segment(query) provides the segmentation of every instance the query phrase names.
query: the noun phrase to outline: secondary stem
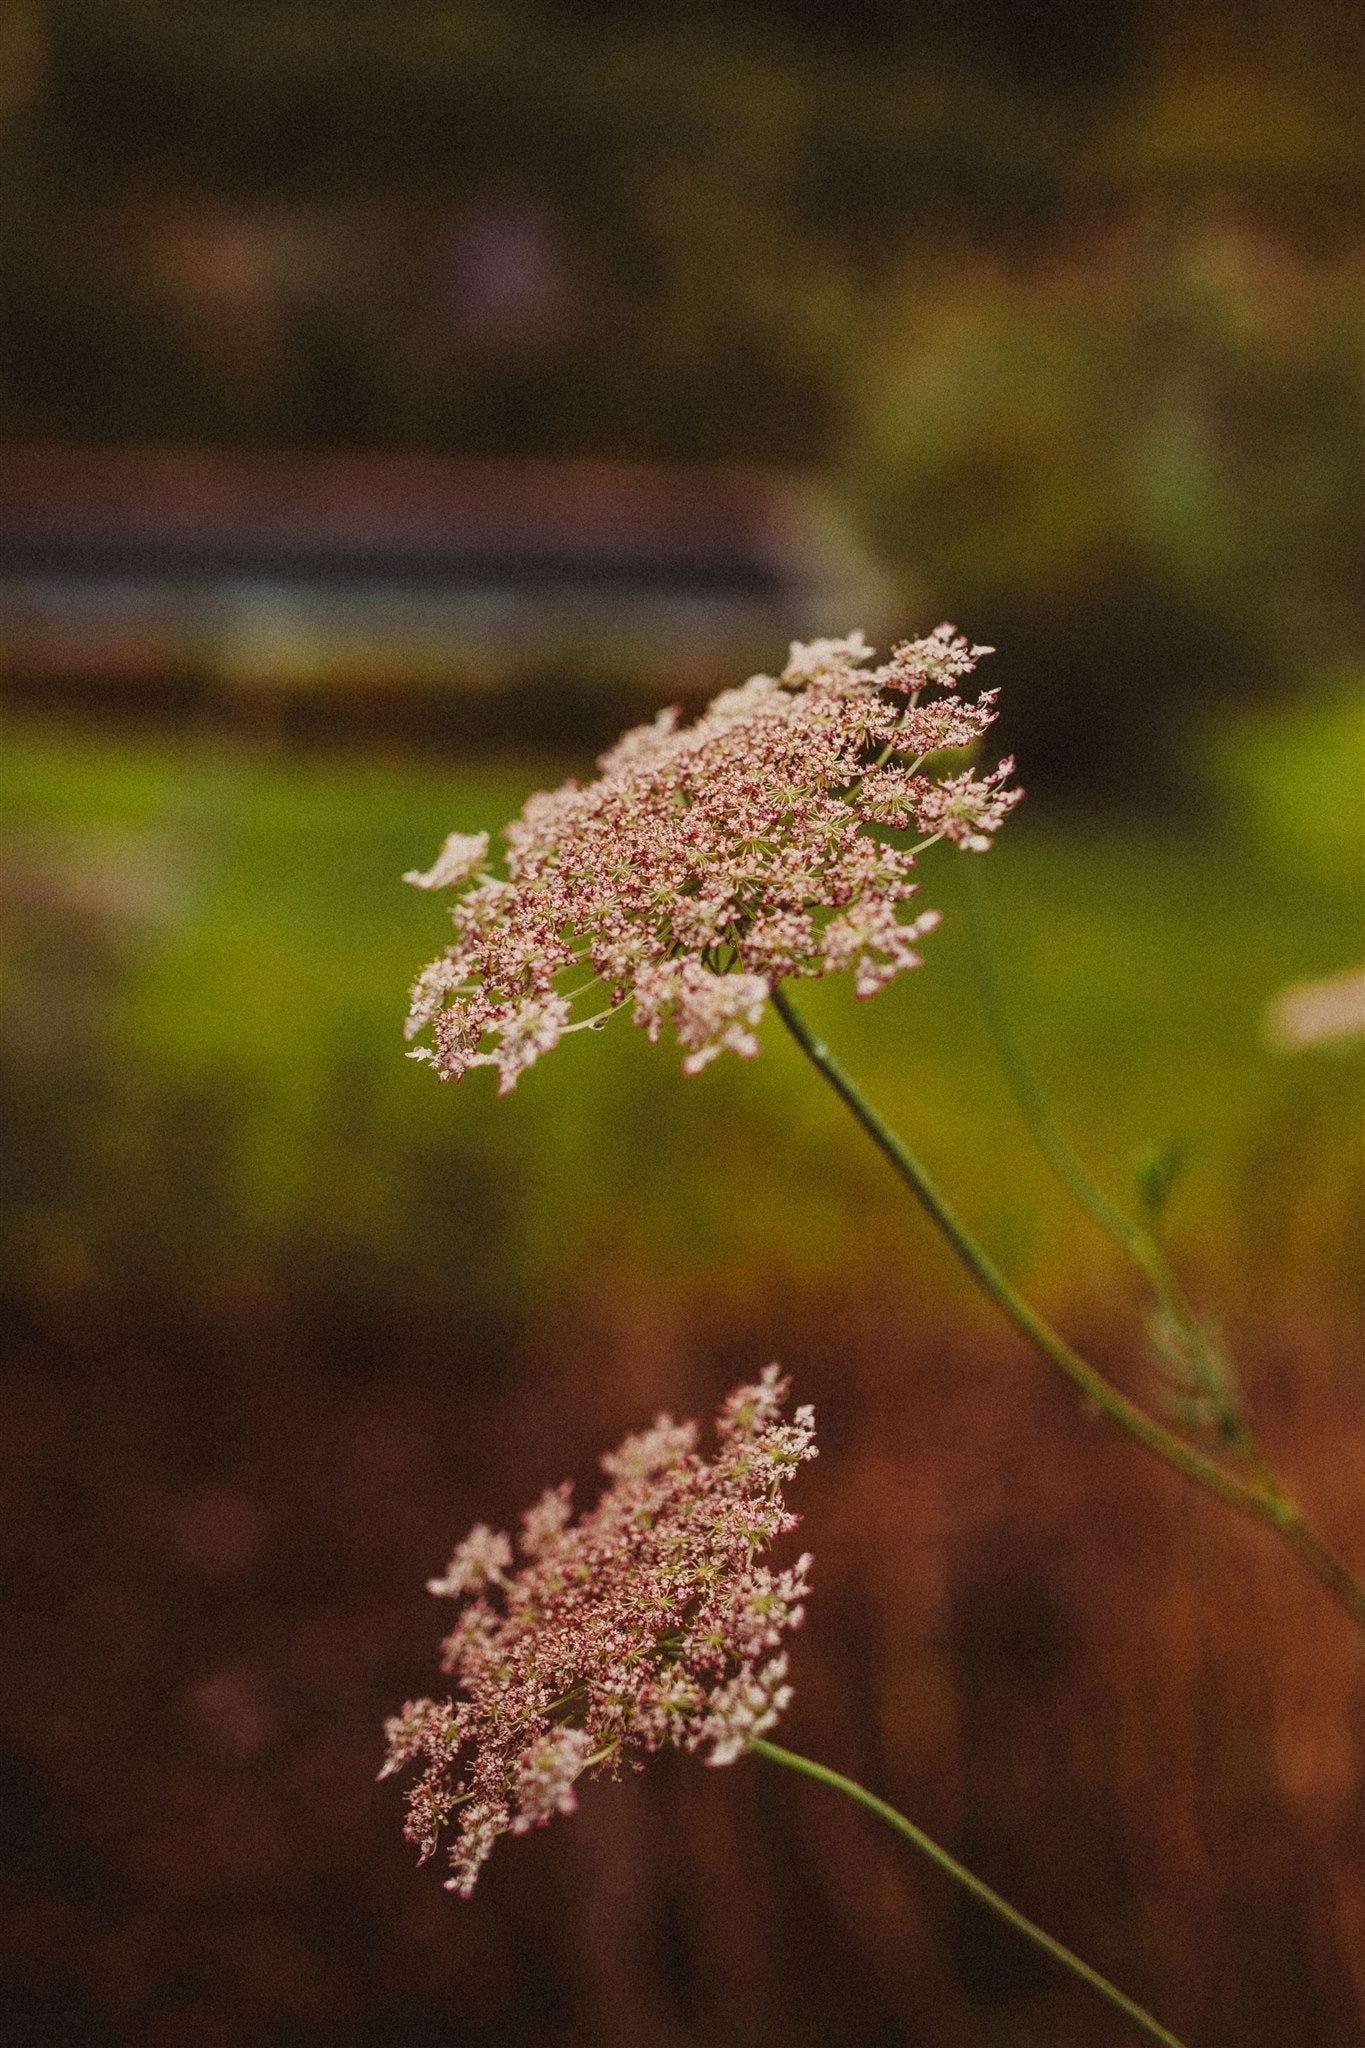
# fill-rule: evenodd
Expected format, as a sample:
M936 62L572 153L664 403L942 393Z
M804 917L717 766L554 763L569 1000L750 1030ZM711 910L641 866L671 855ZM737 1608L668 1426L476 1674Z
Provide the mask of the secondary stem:
M982 1287L1028 1340L1070 1379L1082 1395L1134 1439L1239 1512L1271 1526L1361 1628L1365 1630L1365 1590L1310 1530L1296 1504L1276 1486L1249 1484L1154 1420L1110 1383L1058 1335L1015 1288L963 1224L922 1165L868 1099L822 1038L811 1029L780 985L772 991L771 1002L794 1039L899 1174Z
M1145 2035L1169 2048L1183 2048L1179 2040L1112 1983L1006 1901L897 1810L843 1774L761 1738L752 1737L748 1746L755 1753L845 1794L900 1833L971 1894L1127 2016Z
M999 985L992 946L988 910L979 866L970 862L964 867L972 959L985 1021L1004 1072L1022 1114L1058 1178L1096 1223L1142 1271L1178 1338L1195 1377L1205 1394L1214 1400L1221 1435L1255 1483L1267 1494L1279 1490L1279 1483L1266 1460L1223 1363L1207 1339L1155 1234L1121 1209L1093 1179L1057 1123L1018 1042Z

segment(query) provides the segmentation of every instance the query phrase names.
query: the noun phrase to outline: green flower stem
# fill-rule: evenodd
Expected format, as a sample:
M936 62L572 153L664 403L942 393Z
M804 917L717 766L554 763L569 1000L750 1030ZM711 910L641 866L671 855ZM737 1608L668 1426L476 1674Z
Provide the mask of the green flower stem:
M1175 1331L1198 1384L1213 1399L1219 1430L1229 1448L1265 1493L1284 1492L1266 1460L1224 1364L1207 1339L1155 1233L1120 1208L1093 1179L1057 1123L1018 1042L998 982L983 883L978 865L968 863L966 897L973 964L985 1021L1005 1075L1021 1113L1057 1177L1096 1223L1142 1272Z
M1184 2048L1182 2043L1141 2006L1006 1901L898 1811L843 1774L756 1736L747 1745L754 1753L843 1793L896 1830L971 1894L1127 2016L1145 2035L1169 2048Z
M1365 1590L1310 1530L1296 1504L1278 1488L1246 1481L1190 1445L1140 1409L1067 1344L1012 1285L962 1223L921 1164L876 1109L824 1041L808 1026L780 984L770 999L793 1038L918 1199L980 1285L1035 1348L1067 1376L1083 1396L1125 1432L1204 1489L1243 1514L1271 1526L1361 1628L1365 1630Z

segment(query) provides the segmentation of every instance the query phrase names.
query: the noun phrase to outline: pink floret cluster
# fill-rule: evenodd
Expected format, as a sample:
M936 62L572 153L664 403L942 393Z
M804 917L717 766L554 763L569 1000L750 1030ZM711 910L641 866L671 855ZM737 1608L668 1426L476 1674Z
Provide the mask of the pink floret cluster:
M505 831L505 874L490 869L488 834L451 834L431 870L404 877L418 888L454 888L454 942L413 987L408 1037L431 1036L413 1051L446 1080L494 1064L502 1094L569 1030L595 1027L627 1001L652 1040L670 1019L692 1073L726 1050L752 1057L767 997L781 980L851 970L861 997L920 962L917 942L939 922L933 910L902 919L917 854L940 839L982 852L1022 792L1007 786L1012 760L983 776L936 771L936 756L976 744L996 717L993 690L967 701L960 689L984 653L944 625L875 666L861 634L794 646L782 677L759 676L716 698L692 725L680 726L676 709L627 734L601 759L599 780L535 794ZM896 844L888 833L921 835L915 845ZM584 999L599 1006L575 1019L574 1006Z
M775 1722L790 1698L781 1636L802 1621L810 1556L779 1572L757 1562L758 1554L798 1522L783 1506L783 1482L816 1452L811 1408L783 1417L788 1385L774 1366L727 1398L717 1422L717 1454L709 1461L697 1453L697 1425L663 1416L601 1461L611 1481L593 1510L572 1521L569 1483L548 1491L521 1517L518 1570L508 1536L476 1525L429 1591L463 1603L442 1655L457 1697L412 1701L386 1723L388 1751L381 1778L409 1764L420 1768L408 1795L407 1835L426 1861L449 1823L450 1888L468 1897L496 1840L576 1809L576 1782L672 1744L725 1765Z

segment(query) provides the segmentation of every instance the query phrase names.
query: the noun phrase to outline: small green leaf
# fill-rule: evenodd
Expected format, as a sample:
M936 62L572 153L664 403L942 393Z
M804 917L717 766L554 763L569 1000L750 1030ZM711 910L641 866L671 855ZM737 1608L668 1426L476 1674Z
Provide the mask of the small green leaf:
M1173 1142L1162 1148L1153 1147L1140 1156L1135 1167L1135 1184L1138 1200L1146 1220L1154 1225L1161 1219L1176 1184L1184 1168L1186 1155L1184 1146L1178 1142Z

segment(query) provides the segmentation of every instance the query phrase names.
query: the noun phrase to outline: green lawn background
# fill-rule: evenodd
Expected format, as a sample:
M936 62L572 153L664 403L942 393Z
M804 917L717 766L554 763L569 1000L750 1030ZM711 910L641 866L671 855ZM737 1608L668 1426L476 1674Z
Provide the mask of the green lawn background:
M269 752L220 738L113 737L12 718L0 733L0 834L35 874L63 876L53 909L27 898L9 924L0 988L12 1143L3 1188L6 1277L22 1290L61 1299L130 1283L175 1299L255 1287L329 1295L387 1313L506 1323L623 1268L738 1302L767 1287L874 1284L886 1261L954 1300L964 1284L878 1159L770 1019L758 1061L723 1060L692 1081L625 1021L567 1042L499 1103L486 1073L449 1088L403 1057L404 990L444 934L440 902L400 884L451 829L495 828L567 764L543 761L455 767ZM1340 971L1360 957L1364 822L1360 702L1341 686L1297 705L1245 716L1201 736L1210 808L1199 822L1058 817L1026 804L978 870L991 903L998 971L1022 1042L1068 1133L1109 1190L1126 1197L1140 1156L1176 1144L1186 1163L1169 1211L1176 1249L1251 1285L1302 1275L1351 1284L1360 1165L1360 1045L1283 1056L1262 1038L1264 1006L1286 982ZM1054 1185L1005 1088L987 1041L972 975L963 855L941 848L924 863L924 897L946 913L923 970L860 1004L845 979L800 990L800 1000L1011 1271L1046 1295L1104 1283L1105 1248Z

